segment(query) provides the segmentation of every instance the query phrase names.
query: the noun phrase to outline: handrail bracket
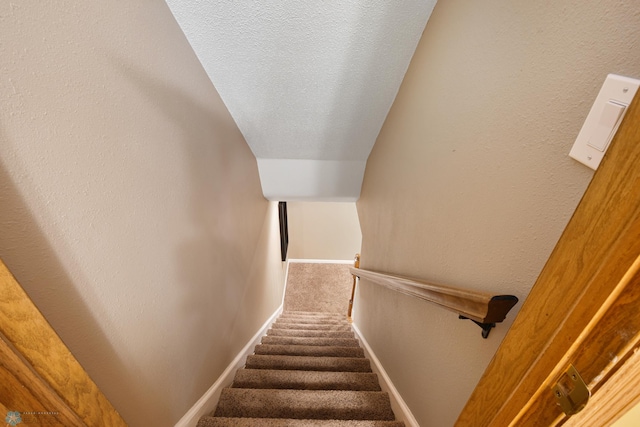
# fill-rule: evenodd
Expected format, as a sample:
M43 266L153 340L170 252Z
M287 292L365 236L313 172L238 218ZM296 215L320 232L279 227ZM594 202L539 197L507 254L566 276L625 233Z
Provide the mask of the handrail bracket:
M518 303L518 297L511 295L495 295L426 282L407 277L388 274L352 267L350 272L361 279L365 279L406 295L422 299L434 303L459 315L459 319L469 319L482 328L482 335L484 339L488 338L490 331L499 323L505 320L507 313Z
M482 328L482 338L487 339L492 328L496 327L496 323L483 323L469 318L462 315L459 315L459 319L467 320L467 319L472 321L474 323Z

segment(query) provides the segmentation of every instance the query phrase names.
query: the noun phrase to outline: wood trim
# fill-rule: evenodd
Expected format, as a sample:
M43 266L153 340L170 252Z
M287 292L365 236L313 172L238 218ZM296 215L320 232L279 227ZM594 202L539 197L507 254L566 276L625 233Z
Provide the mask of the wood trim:
M597 393L593 395L585 409L567 420L562 427L609 426L640 402L640 352L636 351L631 356L610 378Z
M127 426L124 421L73 356L0 259L0 338L2 338L2 353L4 357L0 360L5 378L13 378L31 390L20 405L12 410L29 412L31 404L35 404L31 398L55 407L45 407L49 411L62 413L67 421L61 425L113 426ZM4 405L14 397L11 390L0 389L0 398ZM56 402L64 404L58 407ZM11 400L15 405L20 403Z
M583 331L566 354L561 358L545 381L540 385L536 393L513 421L511 425L538 425L551 426L564 423L568 417L556 406L556 399L549 390L566 369L569 363L574 365L594 395L598 391L632 354L640 342L640 315L629 315L628 311L631 306L635 311L640 305L640 256L632 266L622 279L600 310Z
M456 426L550 425L563 422L564 416L549 395L549 386L569 363L573 361L587 384L602 386L621 363L620 355L629 354L637 339L636 326L624 325L624 317L638 317L637 307L624 303L639 286L633 269L640 252L640 99L635 97L607 153L586 192L508 333L456 422ZM612 351L606 337L603 326L619 336ZM610 310L618 310L613 324L608 323ZM606 365L606 371L597 371Z
M30 366L4 337L0 336L0 386L0 393L3 405L12 408L0 413L0 417L4 417L10 410L19 410L24 418L22 422L30 424L26 418L31 418L35 424L46 425L60 425L74 427L85 427L86 425L64 402Z
M371 271L352 267L350 270L353 275L370 281L386 287L398 292L431 302L465 317L484 324L502 322L509 310L519 301L515 296L507 295L494 296L490 294L465 290L457 288L425 282L410 278Z

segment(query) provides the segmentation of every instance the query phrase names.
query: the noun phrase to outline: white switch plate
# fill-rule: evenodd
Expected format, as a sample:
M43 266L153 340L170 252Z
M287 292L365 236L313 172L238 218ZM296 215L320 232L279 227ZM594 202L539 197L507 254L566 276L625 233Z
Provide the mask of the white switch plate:
M640 80L630 78L609 73L587 117L569 154L573 158L593 169L597 169L609 145L610 137L606 141L590 142L591 138L601 138L608 134L612 138L626 112L626 107L615 124L608 120L611 115L611 105L628 107L640 86ZM603 129L603 124L612 125L610 132ZM594 146L599 146L604 149L600 150Z

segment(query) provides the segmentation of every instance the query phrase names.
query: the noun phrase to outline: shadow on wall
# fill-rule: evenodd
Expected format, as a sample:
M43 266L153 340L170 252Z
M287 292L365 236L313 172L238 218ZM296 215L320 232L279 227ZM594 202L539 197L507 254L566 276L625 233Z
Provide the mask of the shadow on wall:
M171 419L179 419L212 384L259 326L271 313L267 310L263 314L250 305L248 310L242 310L245 300L250 297L248 289L265 282L252 283L249 276L256 273L252 266L265 260L254 258L263 227L269 227L268 203L262 195L255 160L222 102L201 105L178 87L168 85L130 66L123 66L125 59L111 58L118 71L131 81L140 92L170 120L180 127L182 134L175 141L184 152L183 167L190 173L189 192L190 237L173 248L177 267L176 285L181 289L179 318L182 341L190 350L189 363L182 363L171 374L176 388L152 406L169 407ZM238 325L247 325L247 337L237 333ZM157 387L169 387L165 380L155 379Z
M57 254L65 251L59 246L62 242L55 242L56 247L49 241L41 229L0 159L0 257L51 325L56 325L56 331L63 341L73 341L68 337L81 337L83 344L82 348L74 348L72 352L78 360L94 359L98 361L91 366L99 366L102 372L121 372L123 378L133 377L121 360L94 315L98 307L89 308L74 285L74 281L69 275ZM153 389L140 390L139 384L133 382L117 391L134 406L140 405L156 393ZM99 377L98 373L84 367L91 378ZM6 138L0 125L0 139ZM21 411L28 411L30 408L14 408Z
M175 159L176 167L188 174L185 186L144 188L142 194L149 192L153 202L166 198L165 206L186 220L171 224L172 216L164 214L155 230L166 233L171 266L161 265L143 253L122 253L128 269L139 277L144 271L156 268L169 275L162 283L138 283L114 271L125 281L106 291L111 302L122 300L128 305L127 318L100 305L104 295L97 295L96 278L82 276L83 266L76 266L77 256L56 233L62 233L55 217L48 217L49 227L40 227L36 209L45 208L29 204L20 187L29 185L28 175L24 183L14 181L0 158L0 255L34 301L96 383L130 425L170 425L179 419L208 388L267 317L264 303L257 301L244 312L240 310L248 289L258 242L267 212L268 202L262 197L255 160L221 102L214 98L210 105L201 105L178 88L165 84L117 59L112 60L114 71L123 75L150 101L148 108L159 108L181 133L177 139L166 138L161 141L143 140L141 144L158 149L153 144L177 144L184 157ZM171 172L149 162L133 166L140 167L129 186L145 185L145 173L155 178ZM130 206L112 206L135 227L140 218L153 217L154 212L129 212ZM120 228L113 236L85 236L105 239L116 248L121 239L134 239ZM171 200L170 191L188 191L189 207L183 207ZM253 330L247 337L235 335L239 323ZM100 284L114 277L108 270L114 266L104 265ZM116 348L113 340L119 337L131 348ZM74 199L77 209L84 208L82 194ZM141 326L155 321L164 322L152 329ZM142 231L137 231L139 236L157 242ZM154 203L142 203L134 208L147 208ZM173 293L178 295L178 302L168 301ZM141 295L141 289L150 289L153 294ZM140 321L127 327L126 319ZM136 127L143 132L147 124L141 123ZM98 259L101 253L87 255ZM102 227L120 226L115 222Z

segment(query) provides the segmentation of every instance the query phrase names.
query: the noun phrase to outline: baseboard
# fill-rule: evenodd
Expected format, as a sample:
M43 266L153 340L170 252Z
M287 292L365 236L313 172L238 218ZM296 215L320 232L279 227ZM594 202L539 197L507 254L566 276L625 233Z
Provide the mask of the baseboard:
M369 358L372 363L372 371L377 374L382 390L388 393L390 398L392 408L398 421L403 421L407 427L420 427L410 410L397 390L378 359L359 329L354 323L352 326L365 351L365 357Z
M214 410L219 400L222 389L232 383L236 371L245 365L247 356L253 354L254 349L264 335L282 311L283 306L281 305L270 317L239 353L210 388L187 412L175 425L175 427L195 427L200 418Z

